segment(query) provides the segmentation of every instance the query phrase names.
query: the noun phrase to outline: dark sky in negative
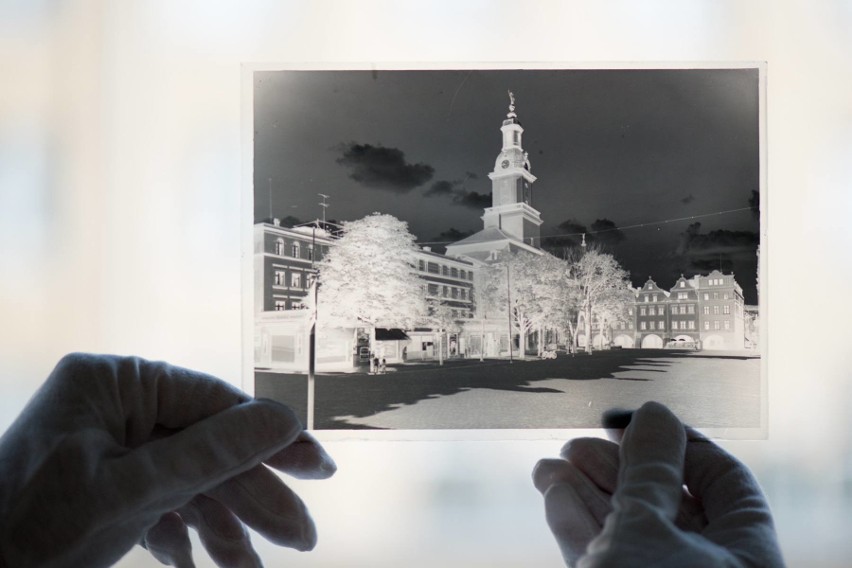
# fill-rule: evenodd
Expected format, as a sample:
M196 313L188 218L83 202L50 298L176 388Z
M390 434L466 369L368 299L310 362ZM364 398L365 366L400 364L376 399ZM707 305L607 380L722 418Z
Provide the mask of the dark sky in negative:
M715 268L734 271L749 303L755 303L757 216L748 210L681 221L670 220L749 207L752 191L759 189L758 69L702 69L660 70L628 70L297 71L256 71L254 82L254 220L292 216L305 222L322 216L318 193L329 194L328 219L353 220L378 210L405 220L420 242L432 241L450 229L466 232L482 229L482 207L490 203L490 173L501 147L500 126L507 112L509 88L515 93L517 114L525 130L523 142L537 180L533 186L533 205L542 213L542 236L566 233L559 225L569 220L588 227L598 219L609 219L617 226L649 225L623 230L625 240L609 247L638 286L649 276L668 289L681 272L688 276ZM696 220L702 224L687 234L687 227Z

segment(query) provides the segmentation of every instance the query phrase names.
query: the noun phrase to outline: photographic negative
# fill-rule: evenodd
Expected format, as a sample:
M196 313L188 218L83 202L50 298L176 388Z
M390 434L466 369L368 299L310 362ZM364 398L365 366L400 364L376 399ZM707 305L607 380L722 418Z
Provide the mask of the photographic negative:
M688 423L729 437L761 437L766 425L765 339L760 335L762 237L764 68L758 64L595 68L339 69L248 69L245 73L251 168L246 183L251 212L251 253L244 256L250 278L246 340L251 351L250 391L286 403L314 430L465 431L525 432L521 436L569 428L598 428L604 410L637 407L647 400L663 401Z

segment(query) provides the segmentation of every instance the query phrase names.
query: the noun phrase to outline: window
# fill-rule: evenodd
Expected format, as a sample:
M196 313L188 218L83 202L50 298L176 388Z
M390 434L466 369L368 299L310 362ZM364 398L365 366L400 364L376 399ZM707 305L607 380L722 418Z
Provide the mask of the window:
M710 323L709 321L705 321L704 324L704 328L705 330L709 330L710 328Z
M695 312L695 306L691 304L687 306L687 313L690 314L694 314Z
M453 287L451 290L451 297L454 299L458 299L458 292L459 292L457 288Z
M441 268L441 272L443 276L447 276L449 273L448 268L446 265L442 265Z
M458 317L458 313L456 309L452 309L451 312L451 316L454 320L455 319Z
M718 300L719 298L719 294L718 292L714 292L713 294L713 298L714 300Z
M704 300L707 301L709 300L709 293L704 293Z
M688 294L685 292L678 292L677 299L680 300L684 300L688 298Z
M645 316L646 314L646 309L645 307L641 307L640 310L640 314L641 316Z
M688 329L693 330L695 329L695 321L691 320L689 321L688 322Z
M658 300L658 296L657 294L653 294L652 296L652 300L653 302L657 302Z
M275 242L275 254L281 256L285 255L284 254L284 248L285 244L283 239L282 238L278 238Z
M664 320L660 320L659 323L658 329L663 330L665 329L665 324Z
M678 321L672 321L671 328L672 326L672 330L677 330L678 328Z
M649 296L650 295L646 294L644 296L644 302L646 302L646 304L649 300Z
M710 307L708 306L704 306L703 309L703 314L705 315L709 315L710 313Z
M444 297L448 297L448 288L447 286L443 286L442 289L442 296Z
M632 316L633 314L634 313L633 308L628 308L628 315Z
M640 330L646 330L646 323L643 321L644 322L640 322Z
M680 281L680 283L679 283L681 288L684 288L685 287L685 283L684 281Z
M460 278L464 280L467 279L467 275L465 270L460 270Z
M719 306L717 305L718 306L713 306L713 315L719 315L720 311L719 310Z
M451 269L451 276L454 278L458 278L459 274L458 273L458 269L454 267L452 268Z
M665 306L659 306L658 310L658 314L660 315L664 315L665 313Z
M679 313L683 315L685 315L687 312L687 307L686 305L683 305L679 306Z
M727 330L725 331L730 330L730 321L726 321L728 320L724 321L724 329Z
M436 284L429 283L428 286L428 294L434 296L438 295L438 285Z
M300 248L299 243L293 243L291 247L291 256L295 258L299 258L300 256Z
M427 272L435 274L439 274L440 270L440 269L438 264L433 262L429 262L427 266Z
M628 329L633 329L633 322L628 322Z
M295 272L291 272L291 287L296 288L302 288L302 277L301 273Z
M425 269L425 261L421 259L421 260L418 261L418 270L420 271L424 271Z
M730 314L730 306L728 305L724 305L723 308L723 314L728 315Z
M281 286L285 285L285 272L282 270L276 270L274 273L274 285Z
M275 301L275 305L274 307L275 311L281 311L286 310L286 302L283 300L277 300Z
M654 306L650 307L648 311L648 315L656 315L656 310Z
M720 322L718 321L714 321L714 330L719 330L720 328Z
M314 257L314 253L313 246L312 247L308 247L306 250L307 255L307 259L313 261Z
M655 330L655 321L650 321L649 324L650 330Z

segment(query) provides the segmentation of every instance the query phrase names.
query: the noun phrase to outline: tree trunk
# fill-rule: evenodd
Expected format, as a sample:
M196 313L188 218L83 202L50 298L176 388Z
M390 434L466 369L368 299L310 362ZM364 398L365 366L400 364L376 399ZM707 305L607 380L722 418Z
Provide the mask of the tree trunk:
M485 333L484 318L481 318L481 326L480 349L480 362L484 362L485 338Z
M519 330L519 359L523 360L525 359L526 345L526 335L527 337L526 331L522 326Z
M586 352L590 354L592 353L592 325L591 304L588 304L585 309L586 337Z
M439 365L443 366L443 330L439 330L438 339L438 349L439 361Z

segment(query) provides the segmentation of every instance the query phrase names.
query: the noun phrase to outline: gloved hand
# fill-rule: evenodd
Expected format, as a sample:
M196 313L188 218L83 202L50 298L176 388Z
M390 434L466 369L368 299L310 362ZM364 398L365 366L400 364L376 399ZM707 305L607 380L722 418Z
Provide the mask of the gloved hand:
M213 560L221 566L260 566L260 561L251 544L244 523L275 543L301 550L311 549L316 543L315 527L303 502L266 465L300 478L325 478L335 473L336 465L287 407L271 401L255 400L220 380L188 370L135 358L75 354L64 357L9 430L0 439L0 566L20 568L38 566L86 568L111 565L139 542L163 563L181 567L193 566L187 526L194 527Z
M588 438L573 440L563 447L561 460L541 459L533 473L534 484L544 495L547 521L569 566L588 567L731 567L750 566L768 568L784 566L768 506L755 479L744 465L696 431L683 426L667 408L657 403L647 403L634 413L619 445L605 440Z

